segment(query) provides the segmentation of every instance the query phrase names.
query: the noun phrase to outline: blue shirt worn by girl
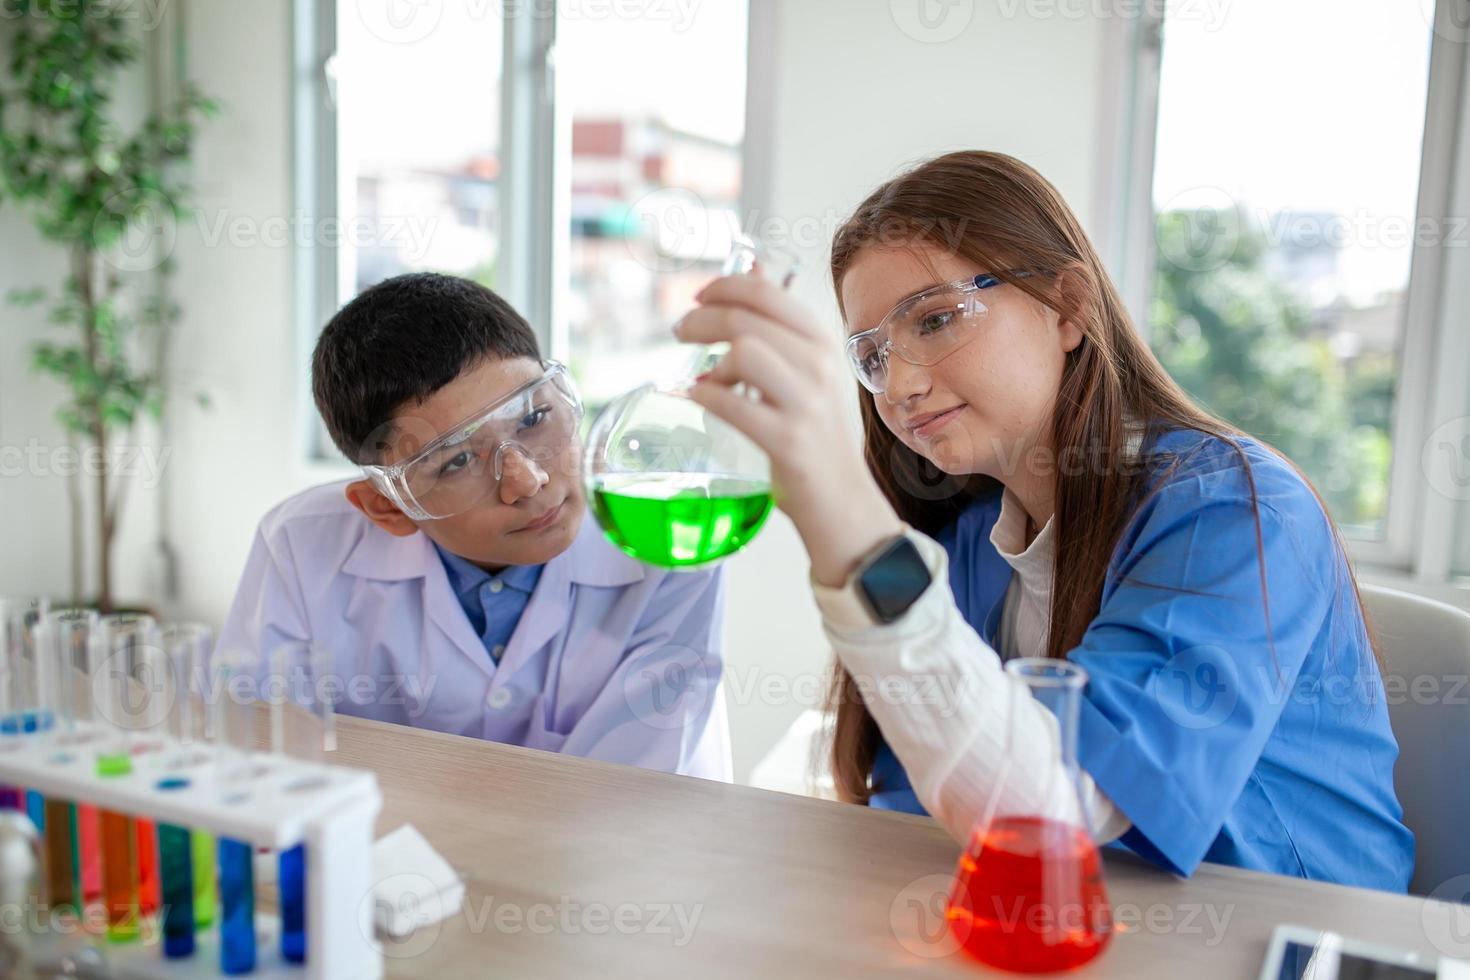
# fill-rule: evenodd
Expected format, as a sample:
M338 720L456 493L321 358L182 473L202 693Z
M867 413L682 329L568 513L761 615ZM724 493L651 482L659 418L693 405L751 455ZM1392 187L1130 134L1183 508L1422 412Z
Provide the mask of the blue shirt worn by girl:
M1414 848L1392 785L1397 746L1390 727L1383 685L1348 577L1348 569L1316 496L1287 462L1254 441L1242 440L1257 491L1269 602L1269 638L1249 484L1238 455L1225 441L1186 429L1159 434L1144 451L1178 459L1178 466L1132 518L1114 551L1098 614L1069 659L1089 671L1078 731L1078 761L1133 824L1120 843L1174 873L1189 875L1201 861L1402 892L1412 875ZM963 617L995 649L1011 570L989 540L1002 503L1000 491L978 498L938 539L949 556L951 588ZM924 813L895 754L883 743L874 764L871 806Z

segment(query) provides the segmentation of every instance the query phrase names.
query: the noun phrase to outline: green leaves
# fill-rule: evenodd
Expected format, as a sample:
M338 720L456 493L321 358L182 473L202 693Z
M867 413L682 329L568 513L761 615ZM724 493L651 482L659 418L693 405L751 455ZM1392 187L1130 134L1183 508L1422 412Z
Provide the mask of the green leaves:
M84 344L42 341L33 347L33 368L56 379L67 389L69 395L57 414L64 426L92 436L100 423L104 431L129 428L144 413L157 418L164 408L164 385L151 371L140 366L128 346L141 319L125 313L112 298L89 304L83 301L73 284L63 299L52 307L49 320L64 327L86 323Z
M37 305L45 299L47 293L43 287L32 287L30 288L14 288L8 291L6 298L9 303L19 307L26 308Z
M1211 412L1282 449L1312 478L1339 523L1369 525L1382 518L1389 466L1389 424L1396 366L1390 358L1361 358L1350 366L1332 353L1320 314L1266 267L1267 232L1239 220L1233 225L1216 215L1171 211L1157 217L1157 262L1150 318L1154 349L1174 379Z
M124 6L99 0L10 0L9 11L18 15L8 35L7 77L0 79L0 199L26 210L42 235L65 246L72 260L73 275L45 312L51 325L71 331L70 340L48 339L33 348L33 367L61 382L68 393L57 415L70 430L93 435L132 426L143 413L155 417L163 411L165 388L150 369L159 334L178 320L178 308L156 295L155 275L167 275L172 266L163 255L156 261L126 252L157 224L188 213L186 184L180 164L190 158L198 122L218 112L218 103L186 84L175 104L125 134L111 115L111 95L121 71L140 56L135 17ZM38 306L48 297L45 289L12 290L7 300L18 306Z

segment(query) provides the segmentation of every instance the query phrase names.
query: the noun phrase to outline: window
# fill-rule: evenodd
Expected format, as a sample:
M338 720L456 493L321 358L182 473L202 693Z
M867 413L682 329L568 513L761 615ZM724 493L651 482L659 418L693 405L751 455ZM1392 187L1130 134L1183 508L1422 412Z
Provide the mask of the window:
M570 244L566 269L558 275L565 290L566 348L555 352L567 361L590 406L599 406L640 381L674 375L690 362L688 348L673 341L668 329L692 304L693 294L718 271L738 224L745 100L747 11L744 2L699 5L682 21L671 7L648 6L637 17L589 16L594 8L566 4L557 21L558 95L571 119Z
M1152 197L1156 223L1152 299L1148 314L1151 342L1170 373L1207 408L1285 451L1309 475L1345 532L1358 539L1384 540L1396 449L1416 458L1415 449L1394 445L1411 268L1416 243L1431 243L1440 230L1417 216L1432 31L1419 3L1236 0L1219 23L1197 16L1193 5L1171 5L1163 26Z
M1132 313L1171 372L1207 407L1280 447L1302 465L1345 530L1353 557L1375 579L1470 605L1454 577L1470 574L1470 420L1464 379L1470 367L1470 230L1463 217L1470 212L1470 63L1465 0L1425 0L1409 5L1307 0L1282 6L1261 0L1237 0L1222 9L1182 3L1111 21L1101 81L1105 104L1118 104L1119 128L1106 134L1099 168L1098 236Z
M295 211L309 220L312 235L300 237L295 253L295 310L303 348L309 351L321 329L340 306L365 287L397 274L413 271L441 271L466 276L496 287L503 281L501 169L505 27L498 4L367 3L294 0L292 42L296 82L292 95ZM307 479L344 475L343 462L305 392L300 432Z
M369 285L405 271L431 270L471 277L496 289L528 317L549 355L567 361L593 410L637 381L676 373L691 357L667 332L701 285L717 272L738 227L745 103L747 4L738 1L685 9L666 5L360 3L295 0L295 46L298 75L295 106L297 207L333 233L298 250L298 313L307 345L341 304ZM307 457L318 462L340 461L314 412L306 414Z
M454 273L494 286L497 255L497 198L502 28L498 5L449 3L426 5L339 3L337 7L337 47L331 70L335 78L337 129L337 203L344 233L338 253L338 299L341 303L370 285L397 274L418 270Z

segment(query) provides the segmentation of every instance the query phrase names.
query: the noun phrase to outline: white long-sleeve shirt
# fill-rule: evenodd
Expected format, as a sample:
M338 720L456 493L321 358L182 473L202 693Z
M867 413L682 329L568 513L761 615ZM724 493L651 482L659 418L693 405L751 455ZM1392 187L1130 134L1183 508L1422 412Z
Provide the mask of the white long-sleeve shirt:
M1001 510L989 538L999 554L1014 571L1004 598L1000 631L1001 648L998 652L1004 662L1019 657L1045 657L1050 633L1050 602L1055 551L1053 521L1049 520L1028 546L1026 539L1029 517L1018 499L1007 489L1002 496Z
M1059 727L1051 711L1031 697L1023 681L1004 673L1000 656L965 621L948 586L947 555L939 544L922 534L912 534L932 575L932 584L898 621L876 626L856 615L837 590L811 583L827 635L839 659L856 680L885 738L906 770L919 801L957 840L966 841L976 821L993 805L992 813L1043 813L1054 806L1065 775L1057 748ZM991 540L1016 572L1006 598L1007 625L1002 640L1009 656L1044 655L1048 628L1053 546L1050 521L1028 548L1025 544L1026 514L1008 493ZM1097 841L1115 840L1130 828L1130 821L1083 771L1079 786Z

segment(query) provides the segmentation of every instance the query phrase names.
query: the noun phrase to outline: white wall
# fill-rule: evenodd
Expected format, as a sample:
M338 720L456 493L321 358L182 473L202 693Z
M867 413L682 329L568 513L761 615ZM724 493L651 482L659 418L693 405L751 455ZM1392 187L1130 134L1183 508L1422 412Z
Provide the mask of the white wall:
M201 130L196 157L199 218L182 229L175 249L177 296L187 316L176 352L176 374L182 385L203 389L212 401L207 409L178 398L169 436L176 449L171 475L174 505L167 516L168 534L179 545L182 591L177 601L178 612L219 624L230 601L258 519L273 504L303 484L298 420L311 406L303 401L306 357L292 313L292 247L274 234L291 215L291 0L254 0L250 3L194 3L188 11L188 68L203 90L223 101L224 113Z
M187 12L190 71L206 91L223 99L226 112L202 130L195 169L202 220L182 227L175 248L177 297L186 311L175 358L182 393L204 390L213 402L208 410L176 397L165 442L171 449L165 529L179 550L182 590L174 600L160 603L150 570L152 496L140 495L129 509L121 567L125 596L147 593L168 612L219 622L227 608L257 520L272 503L319 476L303 464L299 422L312 407L304 396L308 349L292 318L292 250L260 241L269 224L291 216L290 0L193 3ZM1090 212L1101 30L1096 23L1063 18L1006 17L988 4L954 3L940 33L961 28L950 41L900 22L903 4L880 0L805 0L772 4L774 39L757 45L751 83L775 85L769 118L751 121L754 154L765 154L762 218L806 223L809 273L798 289L836 324L824 252L835 226L870 188L907 163L951 148L980 147L1015 152L1052 178L1085 217ZM729 678L737 777L743 778L802 709L819 703L829 657L805 584L808 564L789 524L778 514L760 540L730 564ZM65 556L54 540L64 526L62 494L53 479L1 479L0 529L13 560L0 563L0 591L64 591ZM48 389L26 373L18 355L27 326L0 332L0 437L10 446L47 430ZM27 231L0 211L0 248L6 256L0 287L55 276ZM214 238L222 222L244 238Z
M83 443L73 445L55 417L69 390L59 381L30 370L36 342L67 344L76 339L76 327L47 323L47 315L69 272L66 253L35 230L30 214L0 194L0 543L0 595L48 595L58 602L73 599L69 491L76 488L82 510L82 600L94 599L93 481L89 475L72 476L85 465L74 453ZM129 486L126 518L114 543L114 591L120 601L139 600L149 595L150 554L156 531L155 511L161 479L144 477ZM122 75L113 97L118 120L126 128L142 116L146 90L141 63ZM26 290L42 286L49 298L40 305L22 309L4 300L11 290ZM146 422L126 443L159 458L155 430ZM14 29L14 20L0 19L0 33Z
M70 585L67 479L60 470L65 462L56 455L67 442L53 415L64 391L60 383L35 377L30 370L32 345L49 335L64 337L61 328L46 324L44 308L21 309L0 307L0 451L4 452L4 474L0 478L0 509L7 560L0 561L0 593L67 595ZM25 217L8 204L0 207L0 240L6 260L0 266L0 294L40 285L54 290L67 272L61 252L47 246ZM34 466L25 455L33 446L42 452Z

